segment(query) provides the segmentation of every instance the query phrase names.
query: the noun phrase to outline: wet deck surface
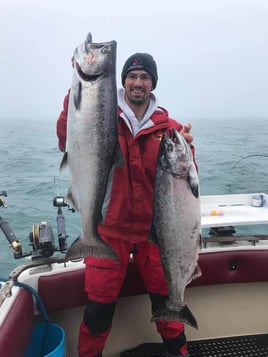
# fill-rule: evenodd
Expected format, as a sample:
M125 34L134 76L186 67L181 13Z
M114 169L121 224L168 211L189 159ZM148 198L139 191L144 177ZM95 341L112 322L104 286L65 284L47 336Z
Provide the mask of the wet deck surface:
M191 341L189 343L189 349L190 357L268 357L268 334L263 334L259 335L252 335L233 337L215 339ZM133 349L125 351L120 354L120 357L165 357L165 355L162 344L158 343L145 343Z

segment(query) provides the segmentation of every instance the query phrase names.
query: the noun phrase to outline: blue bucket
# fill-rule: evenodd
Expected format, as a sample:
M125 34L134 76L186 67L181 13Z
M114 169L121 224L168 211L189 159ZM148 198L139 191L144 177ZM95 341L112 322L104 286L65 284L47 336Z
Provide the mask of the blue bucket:
M48 322L35 323L31 339L29 343L24 357L65 357L65 334L63 328L56 324Z

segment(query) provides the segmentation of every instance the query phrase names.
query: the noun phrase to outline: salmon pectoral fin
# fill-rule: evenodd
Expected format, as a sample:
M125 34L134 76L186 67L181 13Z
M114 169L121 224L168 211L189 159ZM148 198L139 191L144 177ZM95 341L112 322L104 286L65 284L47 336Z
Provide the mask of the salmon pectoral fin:
M78 212L79 212L79 207L70 188L68 188L68 191L65 198L65 202L66 202L71 206Z
M150 229L149 236L149 242L152 242L158 245L159 245L158 242L157 236L155 230L154 225L152 224Z
M67 166L68 160L68 154L69 153L65 152L62 159L60 166L60 171L61 171Z
M122 167L124 164L123 154L119 143L118 141L115 146L114 155L114 165L117 166Z
M189 171L187 179L190 187L193 194L196 198L199 198L199 184L198 175L195 168L194 164L192 164L189 170Z
M170 321L177 321L186 323L191 326L197 329L198 329L198 325L196 320L194 316L190 310L187 306L187 305L182 306L181 308L175 311L176 310L170 310L167 305L168 301L168 300L161 305L160 306L153 315L151 321L161 320Z
M72 90L73 88L73 102L75 109L75 110L79 110L81 102L81 99L82 85L80 81L79 81L73 85Z
M88 256L92 256L100 258L105 258L119 261L119 257L118 256L106 243L102 241L98 242L98 245L94 246L95 245L86 245L80 237L78 237L71 245L67 251L65 257L66 261L80 258Z
M187 286L189 284L194 280L195 280L202 276L202 272L201 269L198 264L197 264L190 279L189 279L185 285Z
M202 272L200 267L197 263L197 265L193 273L192 280L198 279L198 278L202 276Z

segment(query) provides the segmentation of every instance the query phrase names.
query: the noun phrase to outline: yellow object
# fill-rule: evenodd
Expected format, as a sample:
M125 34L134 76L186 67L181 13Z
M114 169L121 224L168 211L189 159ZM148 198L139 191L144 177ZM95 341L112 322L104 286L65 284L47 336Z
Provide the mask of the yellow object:
M224 211L222 210L212 210L210 213L211 216L219 216L224 215Z

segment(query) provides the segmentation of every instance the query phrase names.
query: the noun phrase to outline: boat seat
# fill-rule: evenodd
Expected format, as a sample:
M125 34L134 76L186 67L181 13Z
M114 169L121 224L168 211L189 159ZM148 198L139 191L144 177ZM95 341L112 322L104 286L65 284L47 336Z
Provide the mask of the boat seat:
M203 253L199 254L199 264L202 271L202 276L199 278L191 282L189 286L196 286L216 284L248 283L253 282L268 282L268 250L256 249L251 250L238 250L222 251Z
M199 256L199 265L202 271L202 276L189 284L189 287L214 284L242 283L249 282L264 282L268 281L268 251L259 249L253 250L226 251L218 252L202 252ZM41 276L38 285L38 291L43 301L48 312L53 312L61 309L65 309L85 304L87 299L86 293L84 291L84 268L73 272L68 272L68 279L66 273L62 273L53 275ZM147 293L135 264L130 262L128 268L126 277L121 292L120 296L132 296ZM71 280L69 274L72 275Z
M0 330L0 346L1 356L12 357L24 357L27 346L31 338L32 333L34 325L34 310L32 294L24 289L20 289L17 297L9 312L8 316L1 325Z
M84 269L81 269L69 272L67 278L65 273L59 273L59 274L40 276L38 283L38 292L41 297L48 312L54 312L60 310L68 309L68 308L86 304L87 296L84 290ZM121 290L120 296L129 296L143 294L146 292L139 273L136 267L133 263L129 263L127 271L127 274ZM70 286L70 280L72 283Z

